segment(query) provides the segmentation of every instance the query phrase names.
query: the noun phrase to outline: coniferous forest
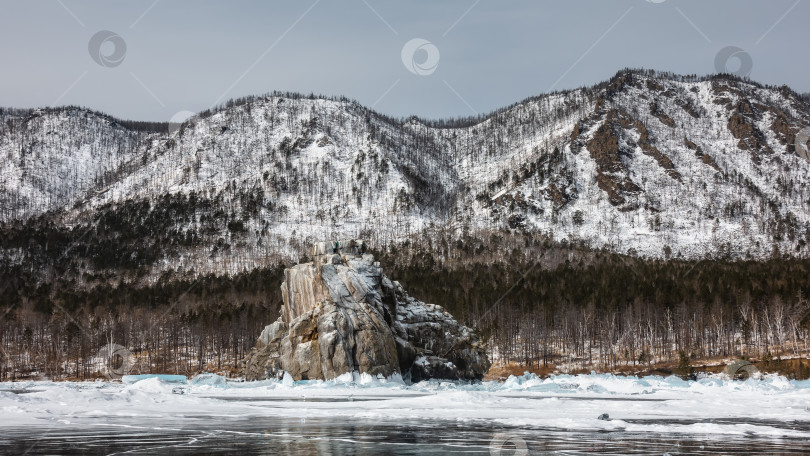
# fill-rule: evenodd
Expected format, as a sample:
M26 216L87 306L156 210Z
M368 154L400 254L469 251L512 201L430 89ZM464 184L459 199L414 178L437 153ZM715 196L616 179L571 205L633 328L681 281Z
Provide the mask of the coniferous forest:
M810 306L805 294L810 287L810 260L776 259L766 261L700 260L645 260L524 235L493 233L486 238L421 237L373 252L391 278L399 281L417 298L442 305L461 322L480 330L494 359L526 370L571 372L597 370L637 372L654 371L688 373L690 366L733 357L772 362L807 356ZM239 360L248 352L263 327L278 318L284 263L231 277L208 275L191 281L160 278L150 285L113 281L83 289L75 286L75 278L56 277L52 282L41 282L19 267L2 270L4 314L2 321L0 379L47 378L93 378L100 375L97 353L106 344L120 344L136 356L132 372L162 372L190 374L206 371L236 374ZM787 374L802 377L809 373L799 364Z

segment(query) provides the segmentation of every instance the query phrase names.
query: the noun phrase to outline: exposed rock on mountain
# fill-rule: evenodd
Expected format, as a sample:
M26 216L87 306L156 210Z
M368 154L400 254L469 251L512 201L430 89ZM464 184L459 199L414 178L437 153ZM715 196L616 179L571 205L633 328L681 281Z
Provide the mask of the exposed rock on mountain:
M399 373L407 380L417 381L432 378L477 380L482 378L491 364L477 337L471 329L461 325L439 306L421 302L408 295L399 284L388 279L370 254L365 254L365 242L352 240L340 243L337 249L332 244L318 243L313 249L313 261L286 269L282 292L284 302L279 320L264 329L255 347L244 361L243 368L247 379L281 378L286 371L295 379L333 379L346 372L357 372L386 376Z

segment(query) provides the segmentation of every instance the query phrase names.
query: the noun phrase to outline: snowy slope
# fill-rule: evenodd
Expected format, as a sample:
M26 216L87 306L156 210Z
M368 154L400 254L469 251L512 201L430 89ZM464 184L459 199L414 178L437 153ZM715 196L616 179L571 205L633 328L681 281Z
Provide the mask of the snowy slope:
M104 185L117 179L122 168L137 155L136 151L141 147L144 134L130 131L119 125L111 118L79 108L60 108L24 111L0 110L0 209L0 220L6 220L37 215L45 211L65 207L102 189Z
M562 205L554 204L548 180L530 179L510 191L510 195L524 194L532 210L525 211L526 224L554 234L558 238L585 239L595 247L607 246L619 252L634 252L660 258L668 245L672 254L694 257L708 254L763 258L771 254L775 244L783 253L804 255L808 219L806 187L810 163L793 152L794 135L809 123L808 107L786 90L768 89L737 81L684 82L635 76L613 81L616 86L601 96L593 113L579 122L578 131L564 147L562 173L569 173L571 185L566 193L572 200ZM581 223L573 223L575 212L581 211ZM732 127L733 122L741 122L749 127Z
M440 122L389 119L348 100L277 94L247 99L214 112L200 113L169 135L132 133L93 114L62 111L44 113L19 131L26 119L7 113L0 142L0 152L11 158L2 165L3 220L62 210L53 220L71 227L126 208L128 202L151 201L153 210L168 196L194 197L172 221L176 230L199 237L202 243L156 265L155 269L237 271L257 267L270 253L293 256L314 240L361 236L381 245L434 226L456 233L501 229L540 233L592 247L651 257L680 256L687 257L722 256L764 258L775 253L806 257L810 222L806 191L810 164L792 149L796 133L810 124L810 106L788 88L770 88L724 76L691 78L628 70L595 87L534 97L481 118Z

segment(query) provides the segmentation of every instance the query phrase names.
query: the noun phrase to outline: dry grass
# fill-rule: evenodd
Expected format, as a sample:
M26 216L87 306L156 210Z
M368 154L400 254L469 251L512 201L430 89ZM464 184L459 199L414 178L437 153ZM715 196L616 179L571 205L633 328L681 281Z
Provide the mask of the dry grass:
M624 365L609 369L602 367L567 369L564 373L573 375L582 374L588 374L593 371L601 373L608 372L618 375L646 376L653 375L663 376L688 374L681 370L676 362L661 362L647 365ZM789 359L768 359L764 360L750 359L760 372L778 374L793 379L802 380L810 378L810 360L797 358ZM511 375L520 376L527 372L533 373L540 377L545 378L555 373L561 373L555 365L536 367L526 367L514 362L494 363L484 378L485 381L504 380ZM717 357L697 360L693 360L690 366L692 373L722 373L730 359Z
M541 377L547 377L556 371L557 369L555 365L550 364L546 366L534 367L526 367L513 362L493 364L487 373L484 379L485 381L504 380L511 375L520 376L527 372L533 373Z

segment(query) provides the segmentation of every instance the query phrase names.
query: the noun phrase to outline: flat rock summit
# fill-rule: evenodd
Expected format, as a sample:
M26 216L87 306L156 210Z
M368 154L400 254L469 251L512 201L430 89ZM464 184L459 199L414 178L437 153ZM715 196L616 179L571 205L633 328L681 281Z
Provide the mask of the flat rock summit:
M287 372L296 380L319 379L333 379L347 372L366 373L377 376L401 374L406 381L418 381L433 378L461 380L480 380L489 368L490 362L474 330L460 324L440 306L424 303L408 295L399 283L386 277L372 255L366 253L366 243L357 239L342 242L316 243L312 251L313 261L286 269L282 288L283 304L277 321L265 327L254 348L242 362L243 373L248 380L280 378Z

